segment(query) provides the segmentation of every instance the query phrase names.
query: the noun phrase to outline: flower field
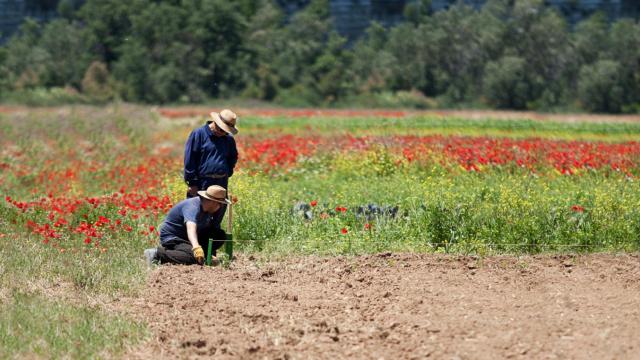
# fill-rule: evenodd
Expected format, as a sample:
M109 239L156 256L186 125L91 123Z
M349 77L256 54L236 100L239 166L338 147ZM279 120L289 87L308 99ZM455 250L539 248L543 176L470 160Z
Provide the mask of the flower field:
M390 250L463 252L468 253L621 250L636 250L640 245L639 190L637 180L640 175L640 142L631 140L640 133L639 123L575 123L492 120L483 121L421 117L396 118L374 113L342 112L324 114L271 111L243 118L238 143L241 160L229 186L236 199L234 233L241 249L252 251L342 253ZM187 122L155 117L141 109L104 112L97 118L84 109L49 119L35 112L26 116L4 115L0 183L3 195L1 237L24 237L44 251L109 257L115 252L135 257L145 247L156 243L158 226L170 206L180 200L185 189L181 179L182 146L190 130L203 121L196 116Z
M635 251L640 249L640 187L640 121L576 122L517 119L477 119L402 113L348 111L270 111L240 111L238 143L240 158L229 187L235 201L233 230L235 247L240 253L269 255L310 254L362 254L391 251L488 255L558 252ZM101 108L18 109L0 114L0 275L0 335L0 358L17 353L54 357L96 357L106 348L115 353L145 337L144 325L97 309L73 304L91 304L140 291L147 274L141 251L157 244L158 227L167 211L184 197L186 188L181 175L184 142L191 130L205 121L198 111L184 117L126 105ZM63 319L75 336L50 331L48 318ZM47 338L46 342L15 342L24 338ZM75 337L94 339L76 346Z

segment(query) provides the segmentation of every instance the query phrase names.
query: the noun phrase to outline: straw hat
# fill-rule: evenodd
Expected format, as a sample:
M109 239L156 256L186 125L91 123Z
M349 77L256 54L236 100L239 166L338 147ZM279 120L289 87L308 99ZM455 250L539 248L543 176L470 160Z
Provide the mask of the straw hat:
M231 204L230 200L226 198L226 190L222 187L217 185L213 185L208 187L206 191L198 191L198 195L209 200L224 204Z
M238 131L235 126L237 119L237 115L232 111L228 109L225 109L220 112L221 113L211 112L210 115L212 119L221 129L230 134L236 135Z

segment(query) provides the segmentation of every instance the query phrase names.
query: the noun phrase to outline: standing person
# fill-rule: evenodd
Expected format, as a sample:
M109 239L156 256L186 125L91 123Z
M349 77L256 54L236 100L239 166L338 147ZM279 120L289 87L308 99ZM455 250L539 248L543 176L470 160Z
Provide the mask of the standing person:
M231 203L226 196L226 189L217 185L209 186L206 191L198 191L196 197L191 197L176 204L168 213L160 227L160 246L144 250L144 255L149 266L152 262L182 264L204 264L205 255L203 247L207 248L209 239L218 240L213 242L212 255L215 256L216 250L222 246L226 237L226 233L215 222L214 216L223 205Z
M228 189L228 180L233 173L238 157L237 148L233 136L239 132L236 128L237 115L229 109L224 109L220 113L210 112L211 119L203 126L192 131L185 145L184 168L184 179L188 185L187 198L196 196L198 191L205 189L212 185L218 185ZM226 205L223 205L215 216L216 223L219 228L226 211Z

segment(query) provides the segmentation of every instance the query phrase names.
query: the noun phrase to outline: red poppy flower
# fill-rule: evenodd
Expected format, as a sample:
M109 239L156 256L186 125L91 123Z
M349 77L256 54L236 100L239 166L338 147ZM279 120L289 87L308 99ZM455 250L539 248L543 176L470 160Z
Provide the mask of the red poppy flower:
M581 206L579 205L573 205L572 207L572 211L577 212L584 212L585 209Z
M347 229L343 227L341 230L342 235L343 234L347 234L348 232L348 230Z
M314 200L310 202L310 204L313 208L314 207L317 205L317 201L315 200Z
M85 245L86 244L90 244L91 243L91 239L90 237L86 237L84 240Z
M371 229L371 225L370 223L366 223L364 226L365 231L366 230L370 230Z

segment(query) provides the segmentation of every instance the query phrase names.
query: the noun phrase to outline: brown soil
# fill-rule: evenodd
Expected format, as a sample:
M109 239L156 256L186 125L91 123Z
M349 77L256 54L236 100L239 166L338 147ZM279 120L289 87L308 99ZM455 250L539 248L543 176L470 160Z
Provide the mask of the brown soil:
M564 359L640 359L640 255L606 255L480 258L427 255L378 254L369 256L324 258L316 257L291 258L272 262L241 258L228 269L178 266L162 266L152 271L142 298L121 302L134 314L148 323L154 338L130 351L126 358L306 358L426 358L483 359L507 358Z

